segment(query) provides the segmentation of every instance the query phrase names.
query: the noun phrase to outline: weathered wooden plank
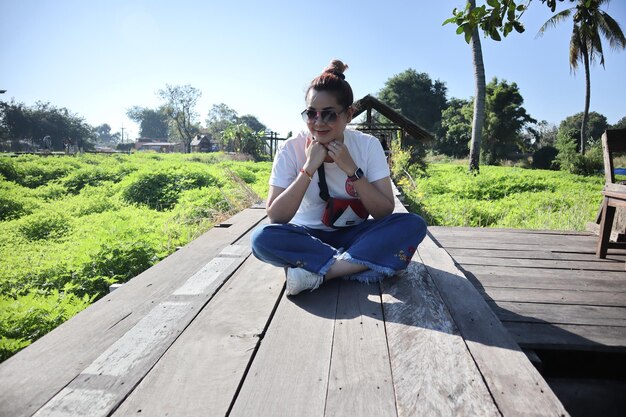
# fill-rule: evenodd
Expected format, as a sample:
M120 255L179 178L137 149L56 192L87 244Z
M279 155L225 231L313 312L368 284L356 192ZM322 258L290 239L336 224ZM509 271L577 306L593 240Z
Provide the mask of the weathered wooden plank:
M469 234L486 234L490 233L495 234L500 234L504 232L509 233L539 235L575 236L593 236L589 232L583 231L559 230L535 229L520 229L508 228L466 227L432 226L428 229L435 235L440 234L453 234L457 235L462 233Z
M225 416L234 398L242 378L267 325L284 284L283 270L261 262L251 256L222 288L117 410L112 416L153 416L167 414L174 416Z
M552 259L548 260L544 259L503 258L495 257L454 256L455 261L462 265L500 266L516 268L544 268L570 270L580 270L591 271L595 270L602 271L620 271L625 277L624 268L624 261L609 261L605 262L591 261L579 261Z
M626 327L626 310L621 307L610 307L579 305L549 304L542 303L490 301L488 303L497 315L501 321L540 323L584 325L607 326ZM624 341L626 345L626 329L624 329Z
M457 237L469 237L473 236L488 239L500 239L504 238L511 241L517 240L527 242L534 240L543 241L553 240L560 241L585 241L589 239L595 240L598 237L593 234L585 231L558 231L526 229L513 229L458 227L432 226L429 229L434 236L441 236L442 238Z
M626 346L624 342L626 338L626 329L622 327L596 326L562 325L531 323L505 322L504 324L507 329L518 342L522 346L533 349L558 349L610 351L626 352Z
M572 304L596 306L607 306L626 307L626 298L623 293L602 292L592 291L577 291L542 289L528 289L510 288L486 287L481 290L484 297L490 300L516 302L541 303L568 304Z
M463 269L474 277L473 281L478 286L488 287L531 288L539 289L597 291L615 292L624 294L626 290L626 277L617 277L622 272L603 272L597 276L585 271L568 271L524 268L520 270L515 268L476 266L465 266Z
M164 301L155 306L148 314L83 370L69 385L64 388L34 414L39 417L52 416L77 416L78 410L89 409L88 417L108 416L149 371L222 284L245 260L251 251L226 249L226 256L213 258L205 267L189 278ZM101 400L90 406L80 404L91 398L82 394L94 391L101 392ZM243 253L241 257L234 257L232 253Z
M543 250L547 249L568 252L577 252L592 253L597 243L597 237L592 235L551 235L531 233L522 233L518 231L494 230L476 228L471 231L460 232L453 228L429 228L435 240L447 248L467 248L478 249L483 248L521 250ZM615 253L626 253L623 251L616 251Z
M231 411L230 417L296 416L303 417L323 415L328 384L330 362L339 286L337 280L326 283L313 292L304 292L294 297L283 296L275 314L245 379Z
M331 361L329 384L325 412L325 416L397 416L393 385L381 302L380 289L377 284L368 285L353 281L341 281L340 285Z
M458 262L457 257L460 256L480 258L504 258L527 259L557 260L586 261L601 263L613 261L622 262L626 259L626 254L613 254L604 259L597 258L596 254L590 253L579 253L552 251L548 249L542 250L513 250L508 248L502 249L478 249L452 248L445 246L448 253Z
M568 414L560 402L508 332L466 277L457 269L451 257L434 243L428 234L418 249L418 254L427 268L448 308L476 363L501 413L505 416L533 415L560 416Z
M261 210L245 210L230 218L230 227L214 228L148 270L133 279L114 292L108 295L0 365L0 379L3 383L3 388L0 392L0 409L11 417L30 416L78 375L81 371L149 313L155 305L161 302L188 278L201 268L224 248L236 240L266 216Z
M385 280L381 283L383 304L388 341L398 412L398 416L449 416L466 415L495 416L500 415L466 346L446 308L424 267L416 262L411 262L407 271Z
M528 250L542 250L549 246L550 250L561 252L582 253L593 254L591 243L569 244L551 244L542 242L526 243L515 242L504 240L484 240L478 237L460 237L448 240L434 237L437 242L447 249L450 248L482 249L496 249L519 250L523 251ZM614 253L625 253L616 250Z

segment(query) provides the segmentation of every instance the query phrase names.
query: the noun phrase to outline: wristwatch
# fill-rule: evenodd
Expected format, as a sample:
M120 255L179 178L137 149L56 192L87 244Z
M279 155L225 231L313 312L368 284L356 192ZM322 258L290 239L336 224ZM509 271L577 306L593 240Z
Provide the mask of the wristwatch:
M364 174L361 168L357 168L352 176L348 176L348 180L352 182L354 182L358 180L364 176Z

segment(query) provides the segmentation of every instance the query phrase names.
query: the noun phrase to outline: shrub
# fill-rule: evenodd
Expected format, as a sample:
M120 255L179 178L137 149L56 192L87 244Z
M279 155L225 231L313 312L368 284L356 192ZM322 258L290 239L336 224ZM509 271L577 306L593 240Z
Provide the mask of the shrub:
M549 146L545 146L535 151L532 157L532 167L536 169L554 169L553 163L556 157L559 152L555 147Z
M555 160L561 170L567 171L573 174L584 175L593 175L598 173L603 167L603 160L601 146L600 142L592 143L585 155L582 155L577 152L577 140L573 135L573 130L560 131L557 137L556 148L560 151L556 157Z
M22 197L15 194L15 192L5 188L0 188L0 221L16 219L29 212L27 204Z
M69 217L65 214L53 211L41 211L24 217L19 220L19 230L26 239L33 241L47 239L57 239L62 237L70 231L71 226Z
M125 282L152 266L158 261L157 251L149 242L140 239L132 241L112 242L104 243L96 254L92 256L91 262L85 266L82 272L82 278L74 282L79 288L80 293L103 295L108 292L109 285L116 282Z
M211 175L205 172L169 169L169 170L157 172L142 172L135 176L123 191L122 197L126 202L138 204L144 204L153 209L158 210L166 210L170 209L177 203L180 193L184 190L195 188L199 188L217 184L216 179Z
M53 200L57 200L68 194L67 193L67 188L63 185L56 181L47 184L43 186L39 187L35 191L36 196L48 201Z
M69 174L77 166L78 162L74 161L70 161L65 157L50 159L38 159L42 157L37 156L33 158L19 158L16 162L18 165L18 177L17 182L20 184L30 188L36 188L63 177Z
M86 186L88 185L93 186L97 185L104 181L119 181L121 178L117 172L107 171L99 167L86 167L74 172L64 178L63 183L70 193L76 194Z
M229 200L222 190L214 187L184 191L181 197L178 205L177 210L184 212L187 218L196 219L204 218L213 219L217 213L221 213L230 212L233 208L233 204Z
M6 180L11 181L16 181L19 175L17 171L13 162L9 158L3 157L0 160L0 173Z
M55 289L48 294L39 291L32 290L28 294L14 298L0 295L0 361L4 360L20 349L28 345L73 316L85 308L93 301L93 297L87 296L79 297L67 291L61 292Z

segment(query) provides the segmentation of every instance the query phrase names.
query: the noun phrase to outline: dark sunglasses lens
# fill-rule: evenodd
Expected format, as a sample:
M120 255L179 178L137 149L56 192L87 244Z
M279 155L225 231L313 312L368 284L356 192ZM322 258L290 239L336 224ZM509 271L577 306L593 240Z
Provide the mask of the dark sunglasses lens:
M305 110L301 113L302 119L306 122L307 122L315 118L316 114L314 111L310 110Z
M335 111L331 110L323 110L325 111L321 111L321 118L323 122L328 123L335 121L337 117L337 113Z

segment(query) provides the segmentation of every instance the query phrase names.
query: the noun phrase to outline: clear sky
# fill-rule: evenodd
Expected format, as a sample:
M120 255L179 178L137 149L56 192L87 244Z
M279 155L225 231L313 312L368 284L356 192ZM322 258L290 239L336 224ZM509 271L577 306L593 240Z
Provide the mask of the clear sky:
M321 72L332 58L340 58L351 67L346 74L357 98L377 93L391 76L412 68L446 84L449 97L469 99L475 93L470 49L452 25L441 26L454 7L462 7L465 0L378 0L341 1L177 0L0 0L0 89L9 90L0 98L32 105L38 100L69 109L94 126L107 122L115 133L123 126L130 139L137 137L138 126L126 117L126 110L134 105L155 108L161 103L156 92L167 84L190 84L203 92L197 110L202 126L212 104L225 103L240 114L253 114L270 129L282 135L304 127L299 115L304 106L304 93L309 81ZM487 80L496 77L518 84L529 115L555 124L584 108L584 72L569 73L568 48L572 25L569 21L536 39L538 29L551 15L549 8L535 0L524 16L525 34L512 34L499 43L485 38L482 43ZM592 69L591 110L605 115L611 124L626 116L626 51L615 52L605 45L606 70L597 64ZM606 9L626 31L626 0L613 0Z

